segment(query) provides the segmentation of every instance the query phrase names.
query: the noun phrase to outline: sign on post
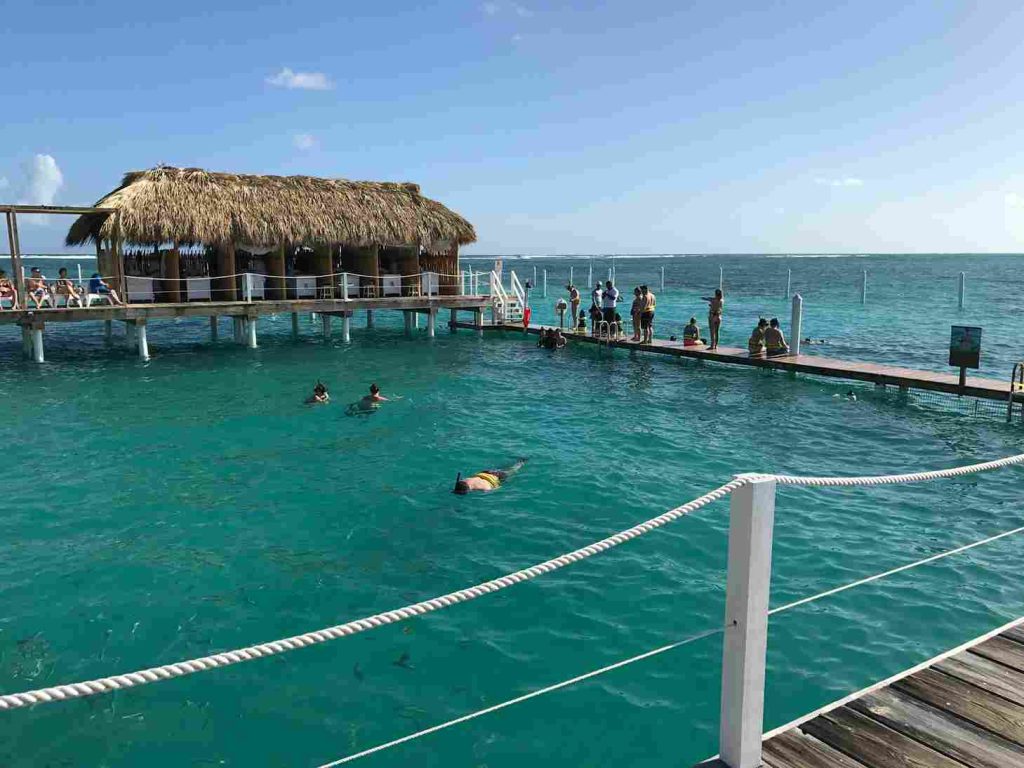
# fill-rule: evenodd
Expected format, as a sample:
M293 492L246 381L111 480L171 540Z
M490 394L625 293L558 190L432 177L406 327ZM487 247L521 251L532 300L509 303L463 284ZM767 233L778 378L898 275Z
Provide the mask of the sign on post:
M949 350L949 365L960 369L960 377L959 384L962 390L966 383L966 372L968 368L975 369L980 368L980 359L982 327L954 325L951 328L951 334Z

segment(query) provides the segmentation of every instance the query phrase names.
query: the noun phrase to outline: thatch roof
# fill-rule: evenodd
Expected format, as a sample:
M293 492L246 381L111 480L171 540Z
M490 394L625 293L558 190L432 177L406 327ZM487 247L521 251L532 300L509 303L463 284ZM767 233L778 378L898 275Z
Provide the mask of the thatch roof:
M445 241L462 244L477 240L471 223L440 203L422 196L417 184L355 181L300 176L274 176L219 173L192 168L159 167L125 174L122 185L98 201L95 206L116 209L119 215L85 214L73 222L65 241L70 246L117 237L126 242L154 244L169 243L218 245L230 242L264 245L324 243L354 245L435 243Z

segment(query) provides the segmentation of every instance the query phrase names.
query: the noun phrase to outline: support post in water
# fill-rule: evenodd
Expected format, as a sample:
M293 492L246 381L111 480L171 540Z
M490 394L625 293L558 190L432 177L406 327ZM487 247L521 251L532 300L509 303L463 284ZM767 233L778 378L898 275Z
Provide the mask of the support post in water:
M366 310L366 329L374 329L374 310Z
M965 304L965 298L966 276L965 272L961 271L959 274L958 287L958 308L963 311Z
M233 341L238 344L242 344L243 328L242 318L235 316L237 317L232 317L233 335Z
M347 344L351 342L351 313L347 312L342 316L342 330L343 342Z
M293 337L297 338L299 335L299 315L296 311L291 314L291 321L292 331Z
M32 351L33 343L31 327L27 325L22 325L23 356L27 359L32 357Z
M45 359L44 357L43 334L43 325L40 323L33 326L31 331L32 339L33 360L37 363L43 363Z
M724 291L724 268L720 266L719 289Z
M477 330L478 336L483 337L483 310L479 308L474 310L474 324Z
M136 338L137 332L134 323L130 321L125 321L125 334L126 344L129 349L136 345Z
M791 274L792 270L788 268L787 273L787 278L785 294L785 298L788 299L791 297Z
M147 325L144 320L139 320L135 322L137 339L138 353L140 360L145 362L150 360L148 345Z
M112 321L107 319L104 323L104 338L105 342L110 343L112 339Z
M218 339L218 334L219 330L218 325L218 318L215 314L209 318L210 332L210 338L212 342L216 342Z
M573 277L574 271L573 266L570 265L569 278L569 284L572 285L573 283Z
M790 331L791 336L790 341L790 354L799 356L800 352L802 335L802 298L800 294L795 294L792 298L792 309Z
M404 317L404 331L407 336L411 336L413 329L413 313L408 310L403 311Z
M457 329L457 308L451 308L450 311L449 328L451 333L456 333Z
M587 283L588 290L592 288L594 284L593 277L593 267L591 263L588 267L588 285Z
M548 278L547 271L546 268L543 272L543 297L547 299L548 285Z
M436 318L437 310L434 308L429 308L427 316L427 334L429 338L434 338L436 334Z
M326 313L321 315L322 330L324 338L327 339L331 338L332 332L332 317Z
M665 285L665 267L661 265L660 273L661 271L660 280L660 291L664 293Z
M867 284L868 274L866 268L863 272L862 280L861 299L861 304L866 304Z
M247 318L246 325L247 347L250 349L257 349L257 318L253 316Z
M728 553L728 566L720 721L720 758L730 768L755 768L761 766L766 653L776 481L773 477L751 476L750 481L731 493Z

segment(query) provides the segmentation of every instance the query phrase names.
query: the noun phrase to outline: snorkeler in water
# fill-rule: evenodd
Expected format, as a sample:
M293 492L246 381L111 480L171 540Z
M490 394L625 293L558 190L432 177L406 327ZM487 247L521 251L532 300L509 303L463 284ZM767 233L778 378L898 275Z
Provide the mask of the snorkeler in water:
M305 400L305 404L324 404L328 403L330 399L327 387L319 379L313 389L313 394Z
M379 409L381 403L387 402L391 399L382 395L378 386L375 383L370 386L369 393L357 401L349 405L346 412L349 415L367 415L374 412Z
M459 472L452 492L459 495L463 495L473 491L489 492L498 488L513 474L520 470L526 462L526 458L519 458L513 465L504 470L492 469L478 472L470 477L463 479Z

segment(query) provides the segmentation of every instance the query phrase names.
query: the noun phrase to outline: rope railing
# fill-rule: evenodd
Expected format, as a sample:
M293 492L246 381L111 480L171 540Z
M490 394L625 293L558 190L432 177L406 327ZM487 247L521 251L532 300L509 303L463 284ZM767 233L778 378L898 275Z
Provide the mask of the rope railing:
M87 681L0 695L0 710L11 710L38 704L84 697L134 687L252 660L326 642L398 622L472 600L538 577L606 551L679 519L731 494L743 486L767 479L775 480L779 484L801 486L869 486L926 481L959 476L1024 464L1024 453L997 460L947 469L908 474L858 477L807 477L766 474L744 474L678 507L593 543L551 559L479 584L398 608L340 624L278 640L202 657Z

